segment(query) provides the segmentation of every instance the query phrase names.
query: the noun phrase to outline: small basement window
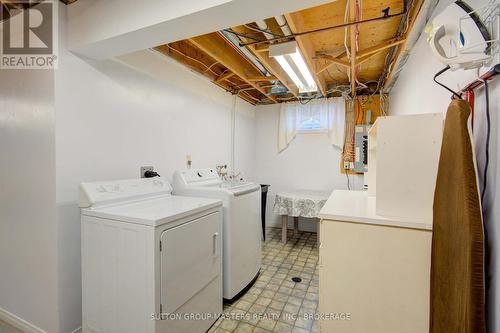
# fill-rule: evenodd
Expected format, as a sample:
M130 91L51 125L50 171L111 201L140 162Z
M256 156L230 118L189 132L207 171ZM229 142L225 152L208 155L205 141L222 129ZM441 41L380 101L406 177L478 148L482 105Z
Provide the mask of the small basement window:
M327 132L329 128L329 118L327 110L318 110L309 108L305 109L299 109L297 112L297 120L296 127L298 133L314 133Z
M310 119L305 120L298 126L298 130L302 132L313 132L322 130L326 130L326 128L323 128L319 120L312 118L308 118Z

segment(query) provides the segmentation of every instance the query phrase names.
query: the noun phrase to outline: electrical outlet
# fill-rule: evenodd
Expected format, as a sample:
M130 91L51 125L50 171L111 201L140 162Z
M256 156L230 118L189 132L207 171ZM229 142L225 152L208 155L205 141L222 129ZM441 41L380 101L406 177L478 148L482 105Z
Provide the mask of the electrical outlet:
M141 178L145 178L145 173L148 171L154 171L154 167L152 166L142 166L140 169L140 176Z
M344 161L344 168L345 170L350 169L349 164L350 164L349 161Z

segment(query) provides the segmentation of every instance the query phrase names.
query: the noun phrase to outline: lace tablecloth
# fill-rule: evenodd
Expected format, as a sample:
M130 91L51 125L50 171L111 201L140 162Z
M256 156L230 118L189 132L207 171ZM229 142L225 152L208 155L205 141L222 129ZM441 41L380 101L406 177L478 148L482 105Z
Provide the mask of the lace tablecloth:
M329 197L332 192L324 191L320 191L298 190L299 191L281 192L277 193L273 209L276 214L298 217L315 218L318 216L319 212Z

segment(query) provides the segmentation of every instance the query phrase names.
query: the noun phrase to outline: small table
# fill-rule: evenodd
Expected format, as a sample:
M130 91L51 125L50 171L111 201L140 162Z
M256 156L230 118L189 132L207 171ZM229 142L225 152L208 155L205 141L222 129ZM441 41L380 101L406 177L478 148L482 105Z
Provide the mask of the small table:
M282 216L282 242L287 243L287 234L288 216L294 216L294 233L296 236L298 229L298 217L314 218L318 217L319 212L327 200L331 193L332 192L322 191L298 190L296 191L280 192L276 194L275 204L273 208L274 212Z

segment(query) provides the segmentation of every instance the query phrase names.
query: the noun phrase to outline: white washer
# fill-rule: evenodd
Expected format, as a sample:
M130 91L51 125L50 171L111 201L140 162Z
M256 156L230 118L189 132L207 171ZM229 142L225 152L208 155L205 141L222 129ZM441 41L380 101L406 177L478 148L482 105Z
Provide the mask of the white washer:
M222 312L222 204L220 200L173 196L170 184L162 178L152 178L80 184L80 199L82 230L82 333L106 332L111 333L167 333L205 333ZM165 314L162 320L154 320L161 313ZM187 317L189 313L201 317Z
M214 169L190 169L175 172L173 182L175 194L219 199L223 201L224 212L223 225L223 295L226 300L232 301L239 297L255 280L259 273L261 265L261 198L260 185L249 182L223 182Z

